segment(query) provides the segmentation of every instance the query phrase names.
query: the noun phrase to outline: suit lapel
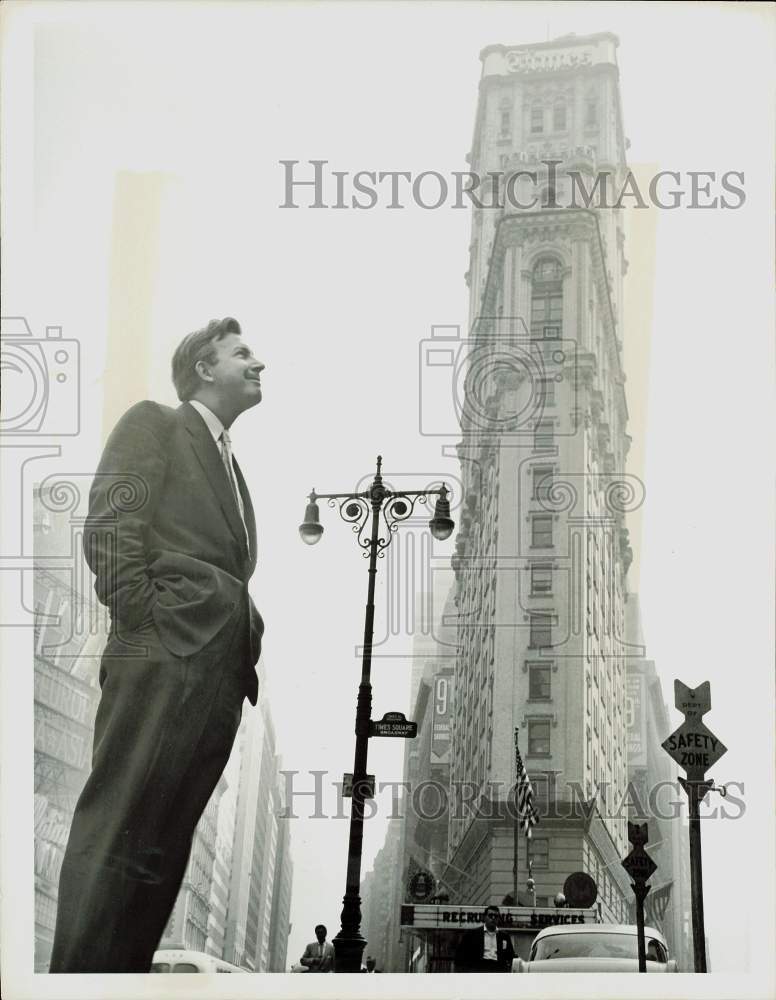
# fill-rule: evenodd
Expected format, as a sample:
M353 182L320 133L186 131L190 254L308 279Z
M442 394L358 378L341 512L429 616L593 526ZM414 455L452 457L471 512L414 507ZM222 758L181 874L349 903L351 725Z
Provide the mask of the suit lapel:
M184 402L178 411L181 415L185 426L191 437L191 446L198 461L201 466L210 485L218 499L230 529L244 548L245 542L245 533L237 505L218 447L204 421L194 408Z

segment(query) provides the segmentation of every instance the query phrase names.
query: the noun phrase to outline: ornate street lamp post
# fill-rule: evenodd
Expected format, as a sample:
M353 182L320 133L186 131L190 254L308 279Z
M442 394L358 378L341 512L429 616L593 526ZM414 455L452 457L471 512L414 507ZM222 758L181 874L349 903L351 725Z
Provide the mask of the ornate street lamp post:
M400 523L410 517L417 502L424 503L431 494L438 497L429 526L433 536L440 541L449 538L455 526L450 516L449 492L443 484L439 489L395 492L384 487L381 473L382 457L378 455L376 474L369 489L360 493L338 494L310 494L304 520L299 529L302 539L312 546L324 532L319 520L318 499L324 499L334 508L339 501L339 514L345 522L350 523L369 562L361 680L359 687L355 726L355 748L346 886L341 917L341 930L333 939L336 972L360 972L362 954L366 942L360 932L361 916L360 881L363 837L364 803L371 793L367 786L368 739L370 735L372 691L370 679L374 618L374 598L377 558L383 555ZM379 533L381 512L385 523L384 534ZM366 534L371 512L371 531Z

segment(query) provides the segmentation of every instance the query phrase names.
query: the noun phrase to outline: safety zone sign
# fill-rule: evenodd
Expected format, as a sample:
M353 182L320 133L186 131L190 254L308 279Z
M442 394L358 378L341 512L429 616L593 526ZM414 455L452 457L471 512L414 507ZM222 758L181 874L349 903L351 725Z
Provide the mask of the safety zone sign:
M722 756L727 750L723 743L711 732L699 718L687 718L684 723L661 744L680 767L684 768L690 779L701 778Z

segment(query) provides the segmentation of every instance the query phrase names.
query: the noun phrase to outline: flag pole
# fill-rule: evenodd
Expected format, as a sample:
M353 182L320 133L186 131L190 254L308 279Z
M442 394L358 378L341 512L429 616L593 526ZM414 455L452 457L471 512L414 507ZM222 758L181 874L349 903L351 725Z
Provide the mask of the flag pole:
M515 728L514 733L515 755L515 771L514 794L515 814L513 832L513 887L514 905L518 907L518 885L519 881L518 870L519 858L518 854L519 836L519 817L518 794L518 782L519 778L517 761L519 729Z

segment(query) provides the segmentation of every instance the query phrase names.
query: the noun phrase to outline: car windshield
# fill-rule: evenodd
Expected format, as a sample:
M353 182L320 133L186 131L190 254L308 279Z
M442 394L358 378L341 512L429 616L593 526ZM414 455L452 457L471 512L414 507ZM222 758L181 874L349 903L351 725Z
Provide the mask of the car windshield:
M563 934L549 935L535 943L531 960L547 960L565 958L617 958L638 959L637 937L632 934L595 933ZM648 938L646 942L648 960L663 962L667 960L665 950L660 942Z

